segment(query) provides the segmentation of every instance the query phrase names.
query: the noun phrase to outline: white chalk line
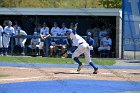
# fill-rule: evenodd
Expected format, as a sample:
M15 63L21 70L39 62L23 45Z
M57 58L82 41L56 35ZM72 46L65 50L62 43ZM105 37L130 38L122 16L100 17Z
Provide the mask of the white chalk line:
M35 79L42 78L46 76L40 76L38 77L32 77L22 78L18 78L6 79L0 79L0 81L11 81L20 80L24 80Z

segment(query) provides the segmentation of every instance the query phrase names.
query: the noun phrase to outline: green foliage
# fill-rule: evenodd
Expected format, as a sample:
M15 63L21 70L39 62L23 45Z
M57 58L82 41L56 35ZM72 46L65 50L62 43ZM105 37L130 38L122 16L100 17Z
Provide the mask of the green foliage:
M120 8L121 6L121 0L0 0L0 7L5 7L9 8L13 7L18 8L99 8L103 7L108 8Z
M105 8L121 8L122 4L122 0L99 0L99 5L101 5Z

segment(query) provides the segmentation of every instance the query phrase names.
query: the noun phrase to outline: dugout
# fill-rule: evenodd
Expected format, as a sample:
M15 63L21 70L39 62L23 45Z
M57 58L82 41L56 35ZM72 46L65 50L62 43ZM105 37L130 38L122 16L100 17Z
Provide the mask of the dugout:
M52 8L0 8L0 24L3 24L3 21L8 19L9 20L13 21L11 22L17 21L22 28L22 29L26 31L28 35L32 35L34 31L34 29L38 23L42 24L45 21L50 29L53 25L53 22L57 22L59 27L60 27L62 22L65 22L67 27L69 27L69 25L71 22L76 23L78 23L78 26L77 33L83 36L85 36L88 29L93 28L98 23L100 28L101 26L111 24L113 27L112 31L111 36L113 43L113 50L117 58L120 58L121 56L121 24L120 9L107 9L89 8L82 8L74 9ZM13 24L14 26L14 23ZM27 43L28 45L28 42Z

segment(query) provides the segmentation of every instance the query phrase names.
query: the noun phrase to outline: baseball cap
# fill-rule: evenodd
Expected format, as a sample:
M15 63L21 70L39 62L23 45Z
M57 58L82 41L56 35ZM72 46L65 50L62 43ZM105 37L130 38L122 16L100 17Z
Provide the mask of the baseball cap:
M37 32L34 32L34 35L37 35Z
M88 32L87 35L91 36L91 32Z
M17 30L21 30L21 27L17 27Z
M68 29L66 32L67 34L71 34L72 33L72 29Z

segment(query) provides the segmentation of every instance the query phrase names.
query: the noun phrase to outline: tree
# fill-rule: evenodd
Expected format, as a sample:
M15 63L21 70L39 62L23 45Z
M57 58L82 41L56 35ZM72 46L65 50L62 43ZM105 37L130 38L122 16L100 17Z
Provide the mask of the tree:
M101 5L105 8L121 8L122 6L122 0L99 0L99 5Z

